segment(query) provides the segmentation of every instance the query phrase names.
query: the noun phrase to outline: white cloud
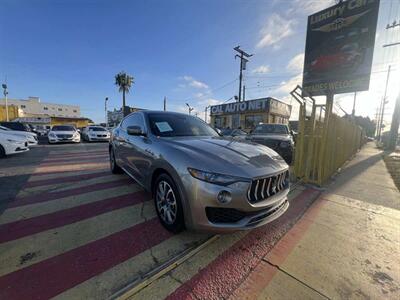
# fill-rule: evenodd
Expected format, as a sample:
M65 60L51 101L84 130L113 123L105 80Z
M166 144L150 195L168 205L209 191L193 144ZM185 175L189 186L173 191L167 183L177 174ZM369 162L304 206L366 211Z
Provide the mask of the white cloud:
M300 53L293 57L289 62L286 68L288 70L295 73L298 73L303 71L304 57L304 53Z
M197 80L190 76L189 76L186 75L181 78L187 82L189 86L199 89L207 89L209 88L208 85L202 82Z
M282 17L278 14L274 13L268 17L268 20L261 30L260 29L261 38L255 47L259 48L263 48L269 46L278 46L277 44L284 39L292 35L294 32L293 25L294 27L294 21L290 19L289 20Z
M297 85L301 85L302 83L302 74L300 73L290 78L288 81L282 82L282 85L273 91L272 93L275 94L283 96L287 96Z
M270 70L269 66L265 65L262 65L257 68L252 70L252 73L256 73L263 74L268 73Z
M292 11L300 12L304 12L306 14L312 14L329 7L335 4L335 0L312 0L314 1L308 0L294 0L293 2L293 6Z

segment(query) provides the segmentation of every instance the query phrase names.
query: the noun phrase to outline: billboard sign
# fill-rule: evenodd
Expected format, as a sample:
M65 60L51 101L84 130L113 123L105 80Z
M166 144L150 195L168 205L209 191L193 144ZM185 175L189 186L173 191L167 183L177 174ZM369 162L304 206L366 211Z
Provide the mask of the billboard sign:
M314 96L352 92L368 90L371 70L379 5L379 0L348 0L314 14L308 17L307 34L303 78L303 90Z

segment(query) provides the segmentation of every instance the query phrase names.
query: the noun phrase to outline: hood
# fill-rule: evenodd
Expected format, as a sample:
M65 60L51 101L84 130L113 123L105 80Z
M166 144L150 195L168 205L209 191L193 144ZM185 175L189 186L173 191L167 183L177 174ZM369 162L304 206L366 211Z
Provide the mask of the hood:
M225 139L221 137L209 138L199 138L201 137L189 138L164 138L163 141L168 145L184 152L189 158L189 167L197 168L206 171L251 178L278 172L289 167L287 165L277 153L271 149L262 145L240 140Z
M1 131L0 134L0 139L4 138L5 139L9 139L21 142L26 142L27 140L26 136L16 135L12 133L11 134L7 132L7 134L5 131Z
M255 134L249 136L249 139L259 139L270 140L287 141L292 141L292 136L289 134Z
M20 131L14 130L9 130L5 131L2 131L2 132L10 135L22 137L28 139L33 140L36 135L36 134L29 132Z
M72 134L76 133L78 131L51 131L48 133L53 133L57 135Z

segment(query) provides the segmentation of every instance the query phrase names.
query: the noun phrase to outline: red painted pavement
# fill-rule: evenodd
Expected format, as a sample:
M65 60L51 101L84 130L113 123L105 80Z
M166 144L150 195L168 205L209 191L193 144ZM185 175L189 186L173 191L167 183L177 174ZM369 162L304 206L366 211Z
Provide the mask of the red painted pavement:
M118 209L140 203L151 198L148 193L142 192L136 192L95 202L86 204L71 208L48 214L14 222L0 225L0 243L3 243L47 230L59 227L76 222Z
M169 238L172 235L164 229L156 217L155 218L114 234L30 266L1 277L0 278L0 299L11 299L15 300L24 299L48 299L89 279L131 258Z
M74 175L74 173L70 176L61 177L55 178L38 180L34 181L29 181L25 184L24 188L43 186L47 185L63 183L71 182L75 182L101 177L111 175L111 173L108 169L106 170L102 169L100 172L88 173L89 174Z
M84 193L112 188L124 185L135 184L133 180L128 178L116 181L101 183L94 184L86 186L65 190L61 191L42 193L30 196L21 197L10 203L8 207L9 208L43 202L55 200L65 197L79 195Z
M168 299L189 299L192 297L198 299L221 299L229 297L232 293L256 266L260 263L262 259L273 247L279 240L296 222L319 194L317 190L307 189L298 196L291 200L289 210L282 216L273 222L259 228L253 230L243 238L221 254L212 262L208 266L201 270L187 282L182 285L169 296Z
M85 151L75 152L61 152L57 151L50 154L49 155L48 157L64 157L73 156L86 155L103 154L107 154L108 152L108 148L106 151L106 149L104 150Z
M77 165L85 163L100 162L104 162L109 161L109 160L108 156L101 157L97 156L96 157L82 158L70 160L64 160L48 162L43 162L38 166L41 167L60 166L73 165Z
M37 169L32 172L34 173L31 173L31 178L32 176L36 178L36 177L62 173L69 174L73 174L80 171L89 171L104 170L105 168L105 166L101 165L100 166L94 167L86 167L85 169L79 170L65 170L47 171L38 171Z

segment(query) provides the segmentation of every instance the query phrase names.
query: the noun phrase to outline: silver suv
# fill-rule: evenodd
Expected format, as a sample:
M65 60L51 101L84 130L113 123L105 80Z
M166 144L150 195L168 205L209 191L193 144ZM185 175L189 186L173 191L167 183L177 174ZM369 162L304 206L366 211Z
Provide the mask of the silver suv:
M249 229L268 223L282 215L289 206L287 196L289 189L289 180L288 165L276 152L265 146L249 142L222 138L214 129L198 118L184 114L170 112L148 111L134 112L123 119L119 126L114 129L109 143L110 163L112 172L117 173L123 170L153 195L156 211L163 226L173 232L179 232L185 228L218 232Z

